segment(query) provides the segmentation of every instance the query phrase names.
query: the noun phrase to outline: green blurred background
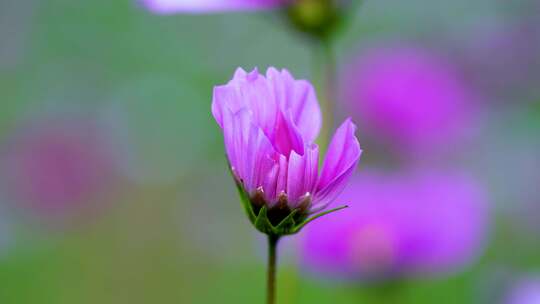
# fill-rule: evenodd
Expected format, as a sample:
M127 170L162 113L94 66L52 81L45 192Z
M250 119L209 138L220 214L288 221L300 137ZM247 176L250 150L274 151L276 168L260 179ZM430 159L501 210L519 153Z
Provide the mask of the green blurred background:
M287 67L296 77L317 80L314 43L291 30L280 14L270 12L160 16L151 14L132 1L0 0L0 137L4 150L21 124L47 117L76 117L74 121L90 120L105 136L115 164L104 191L85 204L99 204L99 210L67 224L23 212L6 193L0 196L0 304L49 303L261 303L264 293L265 243L245 219L226 166L221 134L210 113L212 86L227 82L236 67ZM284 245L279 273L278 303L497 303L508 279L540 271L539 143L540 119L538 64L540 56L538 52L530 65L516 67L525 77L517 85L482 87L490 96L484 103L480 142L464 148L458 161L483 178L490 192L493 214L490 241L482 258L465 271L440 278L420 278L398 287L399 300L380 298L387 291L356 283L329 282L304 275L296 265L295 243L288 240ZM354 14L336 43L338 60L343 66L355 50L376 41L393 38L435 46L459 59L484 30L530 19L539 41L540 6L532 1L429 1L425 0L399 1L366 1ZM376 158L367 151L360 168ZM524 47L533 49L538 41L523 39ZM511 52L501 72L512 66L514 58Z

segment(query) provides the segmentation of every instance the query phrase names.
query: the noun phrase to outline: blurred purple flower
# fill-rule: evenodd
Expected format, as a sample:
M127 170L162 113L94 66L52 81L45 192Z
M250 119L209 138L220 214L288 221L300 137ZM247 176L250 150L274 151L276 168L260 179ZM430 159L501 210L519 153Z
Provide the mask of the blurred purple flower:
M453 270L470 262L476 257L482 248L488 218L485 198L480 188L467 177L457 174L426 172L417 172L393 176L373 173L357 177L352 182L338 199L351 205L348 211L336 214L332 220L324 218L316 221L307 227L302 242L302 260L307 271L336 278L361 279L382 279L406 277L422 274L433 274Z
M107 144L94 124L80 120L62 117L58 118L35 121L16 129L5 144L2 153L2 177L7 187L3 189L14 202L20 207L28 208L38 215L46 217L57 218L76 214L91 207L84 204L93 199L107 187L112 173L112 154L105 148Z
M299 208L303 213L314 213L327 207L343 188L356 166L361 154L360 145L354 134L356 128L349 118L338 128L330 144L320 177L318 173L319 149L314 142L321 127L321 113L314 89L310 83L304 80L295 80L288 71L269 68L265 76L260 74L256 69L249 73L239 68L229 83L215 88L212 106L212 113L218 124L223 129L226 152L237 183L242 186L255 206L266 206L271 214L272 210L295 209Z
M471 108L467 103L471 101L471 94L448 62L428 50L416 47L398 44L373 48L358 55L345 71L343 90L344 99L348 101L348 105L358 116L363 128L368 129L374 134L383 135L387 142L399 146L401 151L406 146L418 147L431 146L449 141L462 130L462 126L467 120L467 116Z
M143 5L153 12L161 14L186 13L206 13L227 11L250 10L268 9L277 7L281 5L286 1L283 0L140 0Z
M519 281L511 291L507 299L506 304L540 304L540 278L531 278Z

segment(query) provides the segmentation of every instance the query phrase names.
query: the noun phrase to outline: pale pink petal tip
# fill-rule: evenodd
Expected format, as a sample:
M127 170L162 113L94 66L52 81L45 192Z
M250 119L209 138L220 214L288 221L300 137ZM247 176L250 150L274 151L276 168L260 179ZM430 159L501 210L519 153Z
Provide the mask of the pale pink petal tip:
M263 10L275 8L283 4L283 1L279 0L139 0L139 3L154 13L159 14L173 14L177 13L196 14L213 13L237 11Z

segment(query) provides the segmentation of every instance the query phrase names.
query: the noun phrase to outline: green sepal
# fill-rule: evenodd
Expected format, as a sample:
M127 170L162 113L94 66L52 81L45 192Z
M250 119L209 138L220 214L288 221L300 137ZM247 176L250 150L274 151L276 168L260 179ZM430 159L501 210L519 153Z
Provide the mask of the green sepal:
M303 221L303 222L296 226L293 232L294 233L298 233L304 226L318 218L343 209L348 208L348 207L349 206L345 205L343 206L342 206L335 208L322 212L319 213Z
M294 230L296 226L295 219L294 219L296 215L301 210L297 209L295 209L285 218L276 226L276 230L280 232L283 232L283 234L291 234L290 232Z
M255 223L255 221L257 217L255 214L248 195L244 189L243 190L242 185L237 182L236 183L237 189L239 193L242 205L251 223Z
M267 213L267 207L263 206L260 210L254 223L255 228L264 233L270 235L279 235L276 230L274 226L273 226L268 218Z
M296 227L294 216L300 211L297 209L294 210L277 225L273 225L268 217L268 208L264 205L260 210L253 224L257 230L264 233L268 235L272 235L279 236L292 234Z
M331 213L347 208L349 206L343 206L339 207L319 213L310 217L300 215L304 212L300 208L292 210L280 223L274 226L268 216L268 210L267 206L263 206L256 212L249 198L249 196L243 188L241 184L237 183L237 186L241 200L243 206L250 221L257 230L267 235L280 236L296 234L307 224L316 219Z

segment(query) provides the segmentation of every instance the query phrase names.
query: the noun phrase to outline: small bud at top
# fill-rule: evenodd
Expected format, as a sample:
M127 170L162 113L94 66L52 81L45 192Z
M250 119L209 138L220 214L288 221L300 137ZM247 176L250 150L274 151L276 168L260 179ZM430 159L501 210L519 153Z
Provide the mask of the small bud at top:
M290 22L299 30L312 36L323 39L326 39L334 33L345 16L345 13L351 1L329 0L294 0L288 8L287 12Z

